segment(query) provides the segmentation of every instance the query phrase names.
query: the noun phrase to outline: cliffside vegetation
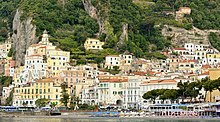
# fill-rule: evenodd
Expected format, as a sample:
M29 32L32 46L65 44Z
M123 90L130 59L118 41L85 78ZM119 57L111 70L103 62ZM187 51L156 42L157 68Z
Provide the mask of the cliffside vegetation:
M92 0L92 4L98 10L98 16L101 16L104 21L106 32L98 36L103 41L105 41L104 50L97 53L90 51L85 51L83 44L87 37L96 37L99 32L99 28L98 23L95 19L91 18L84 8L82 0L12 0L0 0L0 41L1 41L7 38L7 34L10 30L13 16L16 9L24 10L21 19L25 19L28 17L33 17L33 23L37 25L37 36L39 36L46 28L51 36L51 41L62 49L71 52L71 57L78 60L78 64L89 62L95 62L99 63L102 62L104 55L121 53L127 50L134 54L137 57L141 57L150 58L154 57L159 58L166 58L156 51L160 50L171 45L169 40L167 40L161 36L160 30L163 24L168 24L189 29L194 25L195 26L202 29L220 29L220 16L218 12L220 8L218 0L206 1L208 0L195 0L192 2L189 0L180 1L176 0L141 0L146 4L139 4L135 3L131 0ZM175 11L182 6L188 6L192 8L192 14L186 17L185 21L181 22L174 21L174 16L168 16L164 14L164 11ZM124 40L124 44L120 45L120 50L115 50L115 47L120 39L122 32L122 27L124 24L128 24L128 41ZM193 21L190 21L192 17ZM159 25L161 26L154 26Z
M209 35L209 40L213 47L214 47L218 50L220 51L220 35L216 33L211 32Z

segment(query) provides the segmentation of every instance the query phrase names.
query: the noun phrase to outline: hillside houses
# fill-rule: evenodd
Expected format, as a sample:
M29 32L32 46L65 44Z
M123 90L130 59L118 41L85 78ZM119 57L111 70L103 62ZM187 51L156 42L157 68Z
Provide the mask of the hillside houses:
M3 87L2 98L2 105L6 102L7 97L13 92L13 98L12 105L19 106L31 106L36 107L35 101L39 99L49 99L50 101L49 105L55 103L57 107L64 105L60 102L61 96L61 84L65 83L67 88L67 92L70 96L72 98L78 99L77 104L84 104L104 106L114 106L129 109L127 108L141 109L150 104L153 104L152 100L146 100L142 97L146 92L157 89L178 89L177 84L181 82L196 82L204 78L209 77L209 72L211 69L219 67L220 61L220 54L213 49L208 45L203 44L185 43L184 46L176 48L170 48L160 53L162 53L167 56L167 59L150 59L138 58L128 51L125 52L118 55L108 55L105 57L104 66L99 68L97 63L89 63L82 65L76 65L74 66L70 65L70 52L63 51L58 48L49 42L49 37L47 31L44 31L40 42L36 44L32 44L27 50L25 56L25 61L24 66L15 67L15 61L10 57L6 57L2 62L2 68L1 72L6 76L11 76L13 80L9 86ZM94 44L98 50L101 50L102 43L97 40L88 39L85 44L90 51L91 47L87 44ZM172 102L168 99L162 101L158 98L154 101L159 104L167 104ZM119 73L111 74L110 70L115 70L115 69L119 70ZM201 95L205 95L205 91L201 91Z

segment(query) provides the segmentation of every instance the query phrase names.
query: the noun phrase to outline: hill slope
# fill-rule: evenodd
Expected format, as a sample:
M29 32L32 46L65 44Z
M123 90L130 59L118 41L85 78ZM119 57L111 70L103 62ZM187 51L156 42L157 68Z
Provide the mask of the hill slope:
M12 28L12 22L15 12L18 8L23 11L21 18L21 22L29 17L33 18L32 22L36 27L36 36L40 36L43 30L48 30L51 36L51 41L62 49L71 52L72 58L78 59L78 63L85 63L86 61L93 62L101 62L106 54L114 54L123 52L127 50L135 54L136 57L141 57L150 58L150 57L165 58L164 57L154 52L170 45L170 41L161 36L161 32L160 31L162 26L155 27L155 25L160 25L167 24L185 28L193 25L201 29L220 29L220 16L218 13L220 8L218 0L206 1L208 0L196 0L192 2L188 0L181 2L177 0L142 0L142 2L147 4L137 4L130 0L109 0L107 3L106 0L30 0L1 0L0 9L0 41L6 40L8 32L13 33ZM98 53L94 53L89 51L84 51L83 44L87 37L97 37L106 42L104 46L105 50ZM165 11L176 11L180 6L188 6L192 8L192 13L190 16L186 16L186 20L193 19L193 21L186 21L182 23L175 21L173 16L166 16L162 13ZM94 11L86 9L86 7L94 7ZM123 31L123 28L128 24L128 29ZM125 38L127 34L129 37Z

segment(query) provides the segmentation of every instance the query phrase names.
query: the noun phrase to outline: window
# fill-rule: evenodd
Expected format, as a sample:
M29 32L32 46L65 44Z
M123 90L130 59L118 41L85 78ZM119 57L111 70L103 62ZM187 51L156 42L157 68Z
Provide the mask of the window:
M121 82L119 85L120 89L122 86Z
M114 86L116 89L116 84L114 82Z
M50 89L48 89L48 93L50 93Z
M56 95L56 99L58 99L58 95Z
M115 91L113 91L113 95L116 95L118 93Z
M58 89L56 89L56 92L58 92Z

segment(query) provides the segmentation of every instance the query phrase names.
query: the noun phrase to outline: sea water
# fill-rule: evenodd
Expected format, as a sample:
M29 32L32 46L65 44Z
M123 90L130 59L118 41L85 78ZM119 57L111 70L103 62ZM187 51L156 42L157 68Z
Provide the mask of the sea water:
M0 122L220 122L220 119L200 119L188 118L184 119L170 118L69 118L51 117L46 118L48 117L39 118L41 117L36 118L32 117L13 117L9 118L5 117L0 117Z

